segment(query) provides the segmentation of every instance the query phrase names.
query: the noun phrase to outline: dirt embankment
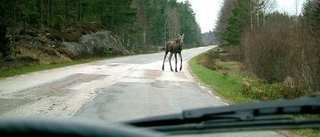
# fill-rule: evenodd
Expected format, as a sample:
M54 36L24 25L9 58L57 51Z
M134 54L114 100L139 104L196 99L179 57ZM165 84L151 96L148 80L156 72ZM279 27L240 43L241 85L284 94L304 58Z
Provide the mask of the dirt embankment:
M106 56L113 55L126 54L131 53L123 45L118 39L118 38L107 31L105 27L99 24L95 23L77 25L73 27L57 29L49 29L39 30L29 29L23 30L14 36L10 44L12 54L15 59L9 62L0 59L0 69L6 69L16 67L27 66L39 64L51 64L74 60L100 56Z

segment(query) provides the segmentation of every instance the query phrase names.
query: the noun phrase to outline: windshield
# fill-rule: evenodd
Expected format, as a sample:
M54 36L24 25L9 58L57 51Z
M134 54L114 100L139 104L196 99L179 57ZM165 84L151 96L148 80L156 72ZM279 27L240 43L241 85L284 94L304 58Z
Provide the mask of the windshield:
M1 0L0 8L0 118L34 117L39 118L86 119L101 121L108 123L118 123L141 118L177 113L186 110L207 107L217 107L261 101L269 101L281 99L293 99L318 92L320 88L320 46L320 24L319 26L320 4L319 0L165 0ZM209 134L213 136L284 136L288 135L311 136L320 135L318 130L294 130L292 131L258 131L235 133L227 133ZM317 115L302 116L298 114L297 118L320 118Z

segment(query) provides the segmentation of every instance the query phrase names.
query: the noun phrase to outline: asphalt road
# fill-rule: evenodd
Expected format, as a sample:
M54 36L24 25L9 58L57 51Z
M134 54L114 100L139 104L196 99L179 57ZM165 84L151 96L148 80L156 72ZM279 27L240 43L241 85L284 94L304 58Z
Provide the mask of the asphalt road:
M180 72L170 72L168 61L166 62L165 71L161 70L164 53L149 54L132 56L111 59L50 70L36 72L18 76L0 79L0 117L47 117L76 118L98 120L109 122L120 122L144 117L181 112L182 110L203 107L228 105L204 86L199 83L189 72L187 62L191 57L215 47L209 46L185 50L182 51L183 61L183 70ZM212 134L204 136L235 136L239 137L246 136L282 136L274 132L248 132L221 134Z

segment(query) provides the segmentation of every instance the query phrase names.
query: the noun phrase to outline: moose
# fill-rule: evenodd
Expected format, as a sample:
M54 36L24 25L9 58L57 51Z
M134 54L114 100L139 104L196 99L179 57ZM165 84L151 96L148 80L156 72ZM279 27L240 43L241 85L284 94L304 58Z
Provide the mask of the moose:
M181 57L182 46L184 43L183 38L184 40L184 34L182 35L179 34L178 33L179 37L174 39L175 40L169 41L167 42L165 46L165 52L162 68L163 72L164 70L164 66L165 62L168 52L170 52L169 58L169 62L171 71L173 71L171 63L171 59L174 53L175 57L175 72L178 72L177 67L177 53L179 54L181 63L180 68L180 72L182 69L182 55Z

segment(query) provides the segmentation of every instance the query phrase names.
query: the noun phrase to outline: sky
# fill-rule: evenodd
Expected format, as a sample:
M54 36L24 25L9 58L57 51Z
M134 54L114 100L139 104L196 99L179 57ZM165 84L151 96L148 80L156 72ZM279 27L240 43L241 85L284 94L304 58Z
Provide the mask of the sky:
M217 20L219 15L219 12L224 0L188 0L191 4L193 9L196 14L196 19L201 29L201 32L204 33L214 29ZM301 12L301 8L305 0L281 0L276 0L277 4L275 10L278 10L282 12L287 12L292 15L296 14L296 1L297 1L298 5L299 5L298 12L299 14ZM186 1L184 0L176 0L179 2Z

